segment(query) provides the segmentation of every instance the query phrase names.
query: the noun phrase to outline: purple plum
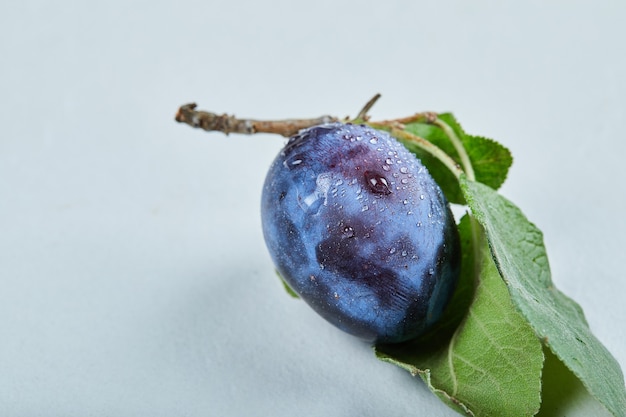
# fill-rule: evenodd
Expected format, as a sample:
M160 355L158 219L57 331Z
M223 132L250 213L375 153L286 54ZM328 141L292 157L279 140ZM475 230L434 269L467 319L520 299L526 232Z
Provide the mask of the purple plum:
M460 243L455 221L442 191L419 160L395 139L387 134L364 125L333 123L309 128L290 138L269 169L262 193L262 217L264 237L275 266L286 283L307 303L324 318L342 330L366 340L378 343L398 343L419 337L439 319L455 288L460 268Z

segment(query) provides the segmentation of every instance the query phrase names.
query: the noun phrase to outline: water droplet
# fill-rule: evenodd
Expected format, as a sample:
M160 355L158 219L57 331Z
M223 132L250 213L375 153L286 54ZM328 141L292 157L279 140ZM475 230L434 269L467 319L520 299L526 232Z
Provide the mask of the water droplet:
M391 168L387 165L383 165L382 168L384 171L389 171L390 169Z
M400 168L400 172L404 174L408 173L408 168L403 166L403 167ZM402 161L398 161L399 163Z
M392 247L389 252L391 254L395 253L396 252L396 248L394 248Z
M420 221L417 222L417 227L421 227L422 226L422 222Z
M339 179L335 182L335 186L339 186L343 184L343 181L340 179Z
M361 141L362 139L362 137L358 135L357 134L356 139L357 141Z
M366 182L373 193L386 195L391 194L391 189L390 189L388 180L382 175L376 172L372 171L365 171L364 175Z
M434 275L435 271L433 268L430 268L428 272L429 275Z
M366 205L363 206L361 211L363 212L369 210L369 207Z
M372 144L377 144L378 140L378 138L374 137L373 137L368 141Z
M401 253L402 256L405 257L407 256L407 251L403 250Z
M419 198L421 199L419 200L424 200L425 196L422 194L420 194Z
M404 178L402 180L401 178L401 182L402 184L406 184L408 183L408 179Z
M432 218L432 214L430 211L428 214L429 219L430 218Z
M403 200L403 204L406 205L408 204L408 200Z
M342 237L345 238L353 238L355 235L354 229L350 226L345 226L343 229L342 233Z
M395 178L398 178L399 174L396 172L395 172L391 175Z
M391 165L393 164L393 160L389 158L388 157L385 161L386 164Z
M302 163L302 160L301 159L297 159L293 161L292 160L291 165L298 165Z

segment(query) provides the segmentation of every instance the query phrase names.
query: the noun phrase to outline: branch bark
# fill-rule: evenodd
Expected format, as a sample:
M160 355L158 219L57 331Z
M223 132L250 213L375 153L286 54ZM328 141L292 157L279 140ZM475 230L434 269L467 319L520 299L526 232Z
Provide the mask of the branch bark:
M192 103L181 106L178 110L174 119L178 122L187 124L195 128L200 128L207 131L218 131L226 134L233 133L245 134L266 133L278 134L288 138L302 129L322 124L339 121L339 119L331 116L323 116L311 119L291 119L268 121L249 119L240 119L232 115L224 114L220 115L206 111L196 110L197 105Z

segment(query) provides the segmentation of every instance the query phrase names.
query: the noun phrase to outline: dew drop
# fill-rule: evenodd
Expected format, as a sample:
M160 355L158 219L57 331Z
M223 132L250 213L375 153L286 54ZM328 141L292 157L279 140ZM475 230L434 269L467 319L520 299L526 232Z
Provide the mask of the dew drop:
M401 182L402 184L406 184L408 183L408 179L404 178L402 180L401 178Z
M417 227L421 227L422 226L422 222L420 221L417 222Z
M425 196L422 194L420 194L419 198L421 199L419 200L424 200Z
M389 252L390 254L394 254L396 252L396 248L391 248Z
M430 268L428 272L429 275L434 275L435 272L433 268Z
M378 138L374 137L373 137L368 141L372 144L377 144L378 140Z
M389 158L388 157L385 161L386 164L391 165L393 164L393 160Z
M354 229L350 226L345 226L343 229L342 233L342 237L345 238L353 238L355 235Z
M407 251L403 250L401 253L402 256L405 257L407 256Z
M376 194L380 194L385 195L391 194L391 189L390 189L388 180L382 175L376 172L372 171L365 171L364 175L367 184L372 192Z
M383 165L382 168L384 171L389 171L390 169L391 168L387 165Z
M408 200L403 200L403 204L406 205L408 204Z
M366 205L364 205L361 210L363 212L369 210L369 207Z
M408 173L408 168L406 167L401 167L400 170L400 172L404 174ZM399 163L402 161L398 161Z

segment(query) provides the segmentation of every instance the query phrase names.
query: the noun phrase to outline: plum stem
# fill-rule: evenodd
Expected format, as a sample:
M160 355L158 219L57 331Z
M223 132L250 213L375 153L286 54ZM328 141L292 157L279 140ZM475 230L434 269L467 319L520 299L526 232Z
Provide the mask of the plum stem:
M292 136L302 129L322 124L334 122L340 120L331 116L322 116L317 118L307 119L290 119L270 121L266 121L250 119L239 119L234 116L225 114L220 115L206 111L196 110L196 103L192 103L180 106L175 117L176 122L187 124L195 128L199 128L208 131L218 131L226 134L233 133L245 134L266 133L278 134L287 137Z

